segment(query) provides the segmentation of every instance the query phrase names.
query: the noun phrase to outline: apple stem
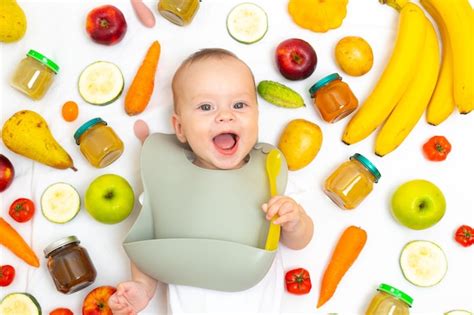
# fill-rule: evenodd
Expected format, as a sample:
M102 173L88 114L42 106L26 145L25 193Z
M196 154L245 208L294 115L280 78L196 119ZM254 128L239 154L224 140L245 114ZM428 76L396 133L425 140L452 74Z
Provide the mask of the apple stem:
M292 51L291 56L293 61L298 64L301 64L302 60L302 59L297 53L293 52Z
M109 22L105 19L100 19L100 26L103 28L108 28L109 24Z
M107 199L112 199L114 195L115 194L111 191L108 191L104 197Z

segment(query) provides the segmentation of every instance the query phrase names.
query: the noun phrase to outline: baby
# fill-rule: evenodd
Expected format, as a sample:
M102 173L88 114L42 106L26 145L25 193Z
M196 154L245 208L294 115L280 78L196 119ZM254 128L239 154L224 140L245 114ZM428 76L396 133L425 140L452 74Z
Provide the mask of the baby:
M174 112L171 119L178 141L188 144L194 155L193 163L201 168L220 170L234 170L243 167L248 161L249 154L257 143L258 129L258 105L254 77L248 66L231 52L221 49L204 49L188 57L177 70L172 81L174 104ZM283 291L283 269L280 265L279 272L269 271L265 278L256 287L240 292L223 292L169 284L169 301L172 312L182 312L186 311L199 312L210 311L209 307L197 310L192 303L208 304L218 300L221 307L234 312L247 303L249 295L261 299L257 294L264 294L263 290L278 291ZM310 241L313 234L313 222L301 206L288 196L274 196L262 205L262 211L266 213L265 218L269 220L276 215L280 217L273 223L281 225L281 242L291 249L303 249ZM155 293L157 281L141 271L132 263L131 267L132 281L120 283L115 294L109 300L109 304L114 314L136 314L145 308ZM186 305L186 295L196 300ZM278 278L271 281L267 279L271 275ZM228 306L223 306L226 299L230 301ZM269 303L280 303L270 299ZM255 311L265 311L259 307ZM274 262L272 271L278 263ZM278 290L270 287L279 286ZM258 287L259 291L251 292Z

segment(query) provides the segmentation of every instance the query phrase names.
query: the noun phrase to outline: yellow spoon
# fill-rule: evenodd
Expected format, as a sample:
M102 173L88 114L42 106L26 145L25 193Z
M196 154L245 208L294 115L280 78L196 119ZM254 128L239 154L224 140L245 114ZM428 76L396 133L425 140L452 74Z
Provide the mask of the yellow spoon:
M276 149L272 149L269 153L266 159L266 169L268 177L270 189L270 193L271 197L277 195L277 191L276 180L281 168L282 159L280 151ZM275 225L273 222L279 217L276 214L271 220L265 246L265 250L275 250L277 249L280 236L280 225Z

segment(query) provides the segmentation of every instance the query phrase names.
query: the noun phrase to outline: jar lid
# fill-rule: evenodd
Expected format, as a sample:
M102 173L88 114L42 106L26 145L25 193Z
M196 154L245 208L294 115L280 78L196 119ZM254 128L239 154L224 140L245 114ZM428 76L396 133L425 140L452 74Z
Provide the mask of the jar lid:
M377 183L381 177L381 173L379 171L367 158L362 155L358 153L355 153L354 155L350 157L351 160L354 159L360 162L366 169L370 171L375 178L375 183Z
M102 124L107 125L107 123L103 120L101 118L97 117L90 120L81 125L74 134L75 141L78 146L80 143L80 138L84 132L88 130L90 128L99 123L104 123Z
M406 303L410 307L411 307L414 299L402 291L395 288L387 284L382 283L381 285L380 283L378 290L389 294L401 300Z
M335 80L342 79L342 77L337 73L333 73L329 75L328 75L325 77L316 82L310 89L309 92L312 98L317 91L317 90L331 82Z
M49 68L56 73L60 72L59 71L59 66L52 60L46 57L42 54L34 50L29 50L29 53L28 51L27 56L31 57L36 60L47 66Z
M78 243L80 242L76 236L67 236L69 237L65 237L54 242L47 246L44 250L44 254L46 258L48 257L50 253L59 248L66 245L73 243Z

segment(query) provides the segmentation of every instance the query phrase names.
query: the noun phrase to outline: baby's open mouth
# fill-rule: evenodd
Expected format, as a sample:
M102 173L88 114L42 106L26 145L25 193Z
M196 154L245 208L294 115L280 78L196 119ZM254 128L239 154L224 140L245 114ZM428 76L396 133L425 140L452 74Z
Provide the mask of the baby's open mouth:
M213 142L215 146L219 151L220 152L226 154L232 154L234 153L238 143L239 137L237 134L233 133L221 133L213 138Z

